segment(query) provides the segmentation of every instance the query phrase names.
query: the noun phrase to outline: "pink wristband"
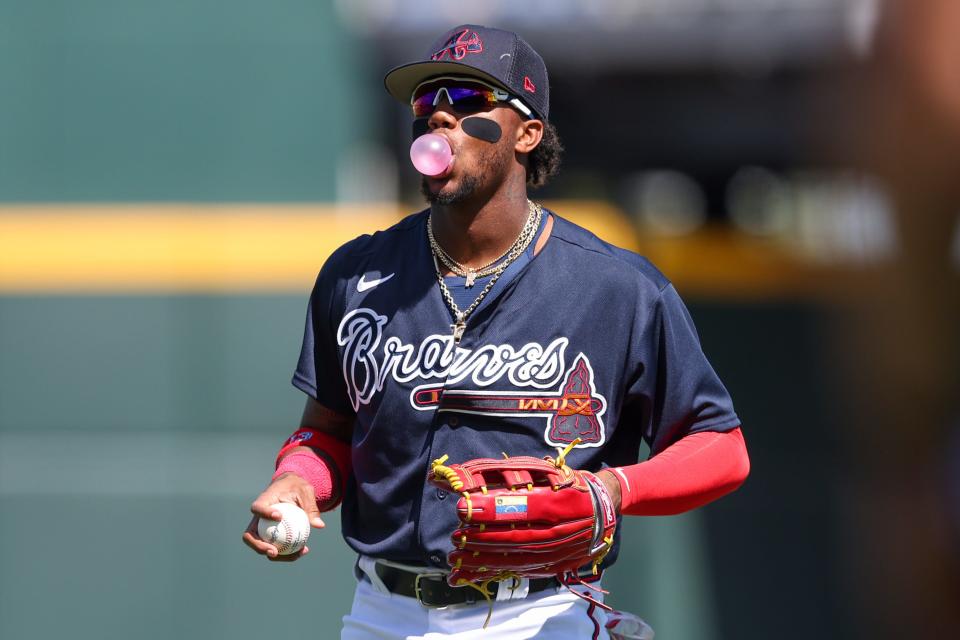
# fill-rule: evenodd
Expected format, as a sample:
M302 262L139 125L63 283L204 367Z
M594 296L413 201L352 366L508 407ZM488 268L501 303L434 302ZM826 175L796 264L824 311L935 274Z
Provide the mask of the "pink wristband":
M335 472L325 460L312 451L298 451L289 454L282 458L273 476L273 480L285 473L293 473L304 479L313 487L318 508L321 512L331 510L337 506L341 499L341 492L335 490L335 485L341 485L334 478Z
M352 471L352 453L350 444L339 440L323 432L307 427L302 427L286 440L277 455L275 479L279 473L293 472L308 481L314 488L317 497L318 507L322 511L332 510L341 503L346 483ZM295 455L306 457L289 460Z

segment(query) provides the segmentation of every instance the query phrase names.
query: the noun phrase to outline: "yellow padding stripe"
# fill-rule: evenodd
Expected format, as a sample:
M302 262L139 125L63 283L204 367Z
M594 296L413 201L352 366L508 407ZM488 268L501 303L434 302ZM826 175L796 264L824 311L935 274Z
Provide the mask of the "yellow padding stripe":
M388 227L403 217L397 207L340 207L329 205L132 205L0 206L0 292L106 291L111 292L168 291L308 291L320 267L333 250L356 236Z
M112 203L108 204L56 204L0 205L0 293L197 292L251 292L270 291L303 293L308 291L325 259L338 247L357 236L391 226L417 208L390 203L355 206L328 204L203 204ZM612 206L593 201L556 206L569 211L573 218L611 242L636 249L635 235L627 221Z
M328 204L185 204L64 204L0 205L0 293L142 293L193 292L209 293L280 292L304 294L311 287L317 271L332 251L356 236L388 227L416 209L391 203L356 206ZM831 288L837 270L812 262L774 241L748 237L724 227L708 227L683 237L667 237L637 232L620 209L598 200L543 202L549 208L612 243L647 256L673 281L684 295L749 298L796 294L808 296L849 295L844 281Z

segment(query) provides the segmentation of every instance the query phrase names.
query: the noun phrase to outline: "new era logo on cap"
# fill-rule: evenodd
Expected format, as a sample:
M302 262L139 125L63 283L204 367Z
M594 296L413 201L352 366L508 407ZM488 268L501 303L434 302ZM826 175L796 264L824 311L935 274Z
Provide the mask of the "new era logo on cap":
M516 33L483 26L466 24L450 29L434 42L421 60L396 67L387 74L384 80L388 92L403 104L408 104L412 92L417 85L432 77L447 75L475 77L502 88L518 98L533 111L535 117L546 120L549 112L549 85L546 67L540 55Z

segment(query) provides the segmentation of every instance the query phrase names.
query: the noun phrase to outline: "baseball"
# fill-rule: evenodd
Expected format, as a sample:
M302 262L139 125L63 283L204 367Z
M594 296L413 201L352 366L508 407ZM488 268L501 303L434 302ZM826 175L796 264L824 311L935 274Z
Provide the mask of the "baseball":
M282 520L278 521L266 518L260 518L258 525L258 533L261 539L274 545L280 555L288 555L300 551L306 543L310 533L310 526L307 514L299 507L290 503L277 503L272 508L282 513Z

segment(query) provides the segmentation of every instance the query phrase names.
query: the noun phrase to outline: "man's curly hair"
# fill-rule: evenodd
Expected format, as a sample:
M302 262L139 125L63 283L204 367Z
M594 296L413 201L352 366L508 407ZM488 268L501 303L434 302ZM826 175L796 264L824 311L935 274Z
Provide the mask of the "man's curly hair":
M527 179L528 186L535 188L541 187L559 171L563 149L555 127L550 122L544 122L543 136L540 142L528 156Z

